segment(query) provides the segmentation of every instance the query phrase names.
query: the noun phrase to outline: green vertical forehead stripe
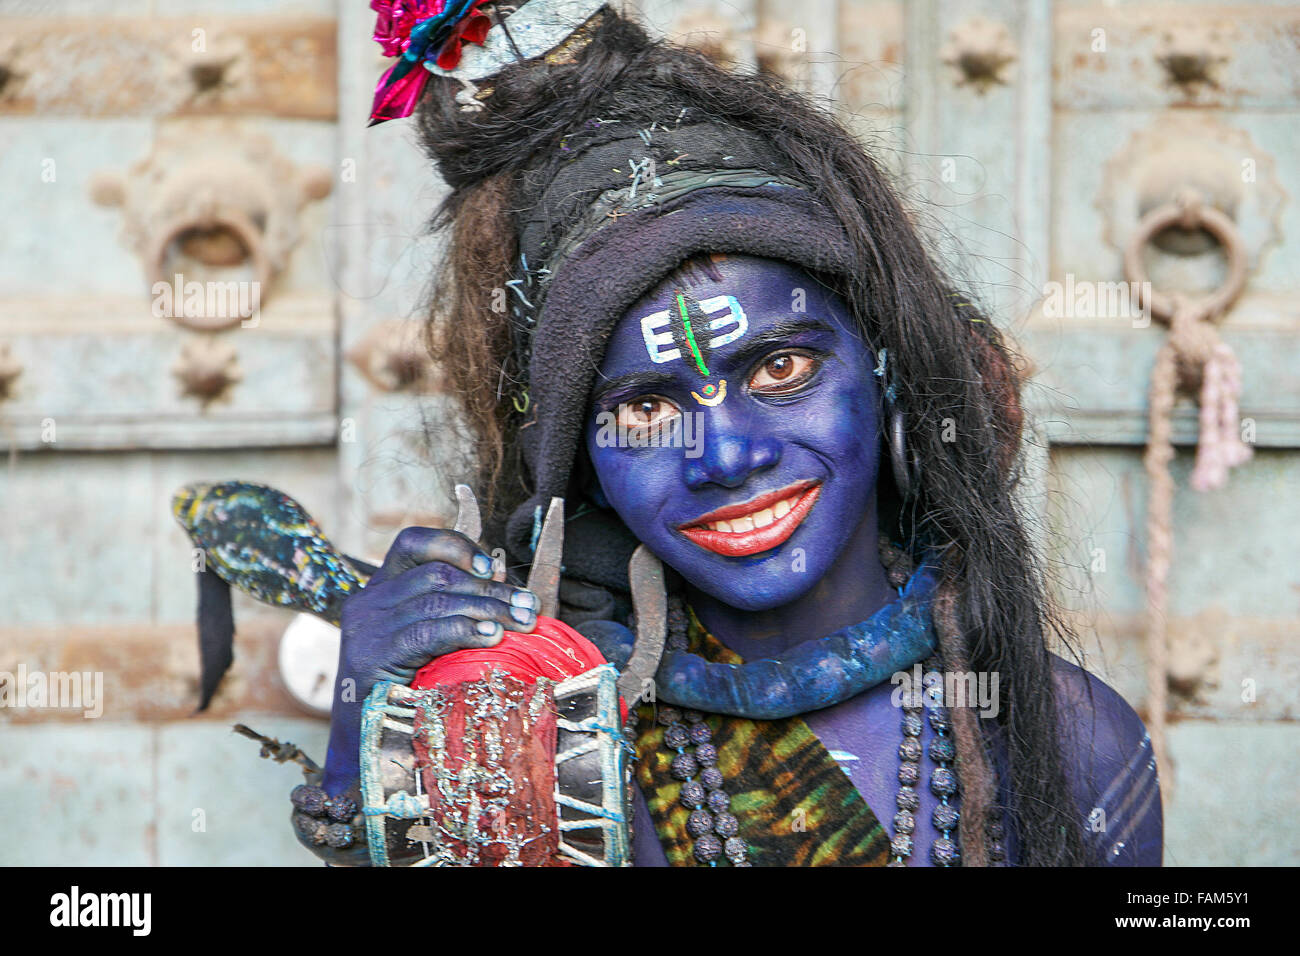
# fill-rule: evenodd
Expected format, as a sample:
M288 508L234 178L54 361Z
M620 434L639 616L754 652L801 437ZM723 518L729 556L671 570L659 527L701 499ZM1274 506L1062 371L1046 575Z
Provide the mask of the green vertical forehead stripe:
M679 348L690 353L700 374L706 377L710 375L701 344L696 338L691 321L692 314L696 319L696 326L702 329L707 329L707 320L697 301L680 291L675 291L678 309L673 321L673 337Z

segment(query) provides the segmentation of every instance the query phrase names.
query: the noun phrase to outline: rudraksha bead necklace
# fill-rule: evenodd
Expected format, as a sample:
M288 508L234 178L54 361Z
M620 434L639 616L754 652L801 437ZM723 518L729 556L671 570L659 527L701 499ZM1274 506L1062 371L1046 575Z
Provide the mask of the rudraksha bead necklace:
M682 782L678 800L690 811L685 827L694 841L693 854L697 862L716 867L722 857L737 867L750 867L748 843L739 836L739 821L730 811L730 797L724 790L725 779L717 765L718 753L712 742L712 731L699 711L667 706L657 709L656 720L664 729L664 745L677 753L670 764L669 775ZM687 616L680 600L675 598L670 603L668 619L668 646L676 651L687 647ZM635 736L635 715L631 714L629 733Z

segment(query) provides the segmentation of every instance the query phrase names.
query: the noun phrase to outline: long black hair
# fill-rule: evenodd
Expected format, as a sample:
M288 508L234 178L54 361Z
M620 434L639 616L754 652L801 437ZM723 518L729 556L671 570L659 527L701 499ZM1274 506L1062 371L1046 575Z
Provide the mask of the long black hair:
M1001 787L1018 837L1020 865L1085 864L1080 813L1073 805L1060 745L1048 635L1068 646L1069 633L1052 610L1015 497L1022 418L1015 358L988 317L941 274L880 166L831 113L767 76L727 72L693 51L649 39L640 28L606 8L574 63L516 65L494 78L481 110L465 112L453 99L454 85L435 81L418 114L423 144L452 190L432 222L451 231L447 254L435 282L429 329L431 347L449 385L461 396L478 451L479 481L493 488L492 512L501 516L530 491L512 446L526 415L512 398L528 380L513 356L507 318L491 301L509 277L516 253L514 187L533 154L551 149L586 116L636 118L657 100L685 101L772 143L817 198L837 216L852 241L857 267L834 290L849 304L867 342L888 350L888 372L906 421L907 444L919 465L916 493L905 502L882 480L882 528L914 550L941 554L940 642L948 666L999 674L1002 702L996 724L1007 759ZM956 741L965 806L998 802L988 780L987 729L972 733L969 713ZM962 852L974 863L987 857L981 826L962 826Z

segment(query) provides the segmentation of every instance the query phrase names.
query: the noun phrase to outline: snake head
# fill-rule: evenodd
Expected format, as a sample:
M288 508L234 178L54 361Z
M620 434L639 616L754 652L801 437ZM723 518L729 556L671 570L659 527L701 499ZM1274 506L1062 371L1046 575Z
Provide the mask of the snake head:
M214 486L209 483L194 483L185 486L174 493L171 504L172 514L185 530L192 535L195 527L198 507Z

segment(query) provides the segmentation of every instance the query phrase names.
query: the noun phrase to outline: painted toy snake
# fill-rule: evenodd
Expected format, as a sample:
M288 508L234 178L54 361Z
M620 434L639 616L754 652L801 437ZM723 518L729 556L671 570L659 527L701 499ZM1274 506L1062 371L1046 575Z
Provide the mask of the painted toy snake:
M201 711L206 709L233 657L234 629L230 590L232 585L265 603L311 613L338 627L344 599L361 589L377 568L337 551L303 507L291 496L263 484L235 482L189 484L173 495L172 512L198 549L195 565L199 580L198 622L201 668Z

